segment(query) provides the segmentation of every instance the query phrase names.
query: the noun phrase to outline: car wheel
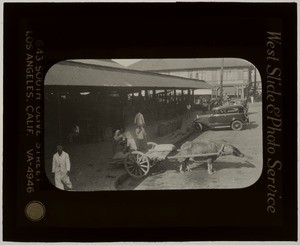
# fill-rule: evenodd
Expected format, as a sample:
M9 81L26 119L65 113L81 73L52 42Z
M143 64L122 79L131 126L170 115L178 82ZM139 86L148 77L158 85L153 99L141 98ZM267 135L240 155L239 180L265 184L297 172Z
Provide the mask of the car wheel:
M202 130L203 132L203 125L200 123L195 123L195 128L196 130L201 132Z
M232 131L233 130L238 131L242 129L243 127L243 126L242 122L238 120L234 120L231 124Z

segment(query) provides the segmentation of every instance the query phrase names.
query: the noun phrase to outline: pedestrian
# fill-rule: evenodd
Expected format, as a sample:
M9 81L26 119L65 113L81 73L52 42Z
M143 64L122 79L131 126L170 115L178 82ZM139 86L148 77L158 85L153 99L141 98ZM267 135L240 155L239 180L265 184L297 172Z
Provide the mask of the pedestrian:
M136 124L138 126L145 126L145 122L143 114L139 111L141 110L139 109L137 114L135 115L134 124Z
M229 97L227 93L225 93L224 98L225 103L227 100L228 102Z
M250 95L251 103L252 105L254 102L254 95L252 94Z
M142 126L138 126L136 129L137 145L138 150L143 152L147 152L149 148L148 147L147 142L146 133L143 127Z
M63 147L59 144L57 147L57 151L58 152L53 155L52 168L52 172L54 175L55 186L60 189L62 190L66 189L64 187L65 185L68 189L72 189L72 184L69 177L70 167L70 161L68 153L67 153L63 151Z
M224 101L223 106L228 106L232 103L230 103L230 99L228 97L227 101Z
M206 112L208 109L208 104L206 99L204 99L203 102L203 114L206 114Z
M189 104L191 103L187 104L186 109L187 107L187 118L190 118L191 114L191 104Z

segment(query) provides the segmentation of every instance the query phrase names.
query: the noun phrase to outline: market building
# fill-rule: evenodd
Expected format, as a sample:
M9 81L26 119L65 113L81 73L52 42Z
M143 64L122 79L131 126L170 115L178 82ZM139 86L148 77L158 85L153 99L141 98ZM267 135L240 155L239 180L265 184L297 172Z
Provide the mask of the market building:
M114 131L118 128L123 128L133 123L134 116L141 109L147 122L170 119L183 115L185 112L186 104L193 100L194 91L199 89L212 90L211 86L202 80L179 77L149 72L126 69L114 62L109 60L85 61L87 60L72 60L59 62L50 68L45 77L44 95L45 107L44 119L45 123L45 137L48 143L54 143L58 141L63 141L74 124L80 125L80 133L82 142L96 142L111 138Z
M261 77L256 67L246 60L237 58L198 58L196 59L145 59L133 64L128 67L130 69L143 71L156 72L162 74L188 78L191 79L204 80L214 88L203 93L203 90L198 92L199 95L210 97L215 97L220 95L220 89L221 73L223 76L223 94L226 94L230 97L240 98L243 99L254 93L261 93Z

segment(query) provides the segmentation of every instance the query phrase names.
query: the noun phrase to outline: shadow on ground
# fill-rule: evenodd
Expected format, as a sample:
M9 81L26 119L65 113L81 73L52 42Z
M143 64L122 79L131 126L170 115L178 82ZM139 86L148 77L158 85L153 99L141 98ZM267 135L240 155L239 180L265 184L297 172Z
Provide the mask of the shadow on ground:
M250 122L250 124L245 126L245 129L254 129L258 127L259 125L254 122Z
M178 161L163 161L156 165L150 169L150 175L153 176L164 173L166 171L172 170L179 171L179 167L180 165ZM239 163L241 162L215 162L214 161L213 166L216 170L226 169L243 168L254 168L257 167L253 164L249 162ZM207 165L206 162L190 162L191 166L191 171L192 170L201 169L207 169ZM197 165L198 166L194 167L191 165Z
M243 168L254 168L257 167L253 164L248 162L244 163L236 162L214 162L213 164L213 168L216 170L226 169ZM206 163L202 163L196 167L192 168L192 170L201 169L207 169L207 165Z
M146 177L140 178L134 178L128 175L129 174L123 176L121 182L116 184L116 189L121 190L133 190L138 186L148 177L154 177L164 173L167 171L178 171L179 174L179 162L175 161L162 161L151 168L149 173ZM214 165L213 166L216 171L224 169L250 168L254 168L257 167L253 164L249 162L239 163L241 162L216 162L212 164ZM195 167L191 166L191 170L207 170L207 164L204 162L196 162L191 165L198 165Z

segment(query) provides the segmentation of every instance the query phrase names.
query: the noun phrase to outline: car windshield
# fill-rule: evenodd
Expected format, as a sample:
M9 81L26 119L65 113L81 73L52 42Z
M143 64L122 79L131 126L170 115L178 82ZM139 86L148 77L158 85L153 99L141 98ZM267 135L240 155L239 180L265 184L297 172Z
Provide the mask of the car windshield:
M216 108L214 111L213 109L213 114L223 114L226 112L222 109L218 109L218 111Z
M236 113L240 112L239 109L240 108L229 108L228 110L227 108L227 113Z

